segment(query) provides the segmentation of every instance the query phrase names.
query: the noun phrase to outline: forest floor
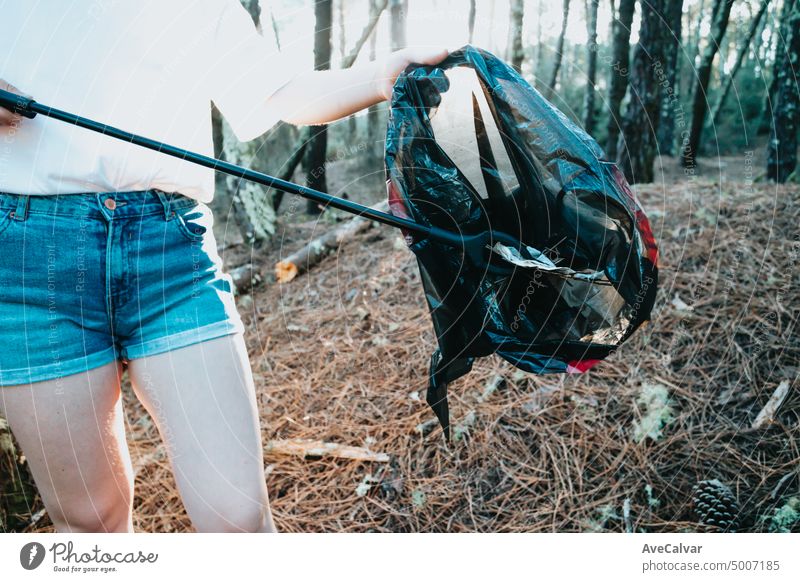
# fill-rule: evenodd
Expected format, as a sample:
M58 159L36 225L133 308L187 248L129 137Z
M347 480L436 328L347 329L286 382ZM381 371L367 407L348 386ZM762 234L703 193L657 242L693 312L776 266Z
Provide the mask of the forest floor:
M255 377L265 444L276 439L309 439L366 448L390 456L387 462L279 455L266 448L267 479L276 523L282 531L699 531L692 512L691 491L700 480L717 479L732 489L740 506L741 531L800 531L800 395L794 386L773 420L757 430L751 424L783 380L794 383L799 371L800 198L795 187L748 183L747 160L730 159L724 177L688 177L669 160L673 173L661 182L636 188L660 246L660 288L651 323L600 365L583 375L539 376L524 374L494 356L477 361L474 372L450 385L451 418L455 436L449 449L424 399L428 362L435 343L415 260L396 231L376 226L344 245L317 267L287 284L266 283L238 298ZM126 387L124 393L131 451L136 474L135 525L139 531L186 531L191 529L154 424ZM310 220L295 207L285 213L281 238L257 260L266 267L331 226L331 216ZM367 176L339 161L340 169L331 173L331 192L347 190L352 198L371 204L385 196L382 175ZM234 246L222 253L232 267L249 254ZM26 531L50 531L46 516Z

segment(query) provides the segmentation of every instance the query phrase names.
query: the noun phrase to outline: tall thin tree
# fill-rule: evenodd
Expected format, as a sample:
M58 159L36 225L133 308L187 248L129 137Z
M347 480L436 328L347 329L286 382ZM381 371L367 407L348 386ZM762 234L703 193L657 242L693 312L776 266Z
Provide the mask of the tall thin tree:
M781 183L786 182L795 171L797 165L798 129L800 98L797 77L800 60L800 3L795 1L786 15L787 20L786 25L787 37L785 41L786 51L780 58L782 64L778 73L777 89L773 112L773 119L767 153L767 178Z
M748 32L744 40L740 45L736 60L730 73L727 77L720 95L715 105L711 118L713 124L717 124L721 112L730 91L733 85L735 78L741 67L748 52L765 13L769 6L771 0L762 0L758 11L751 22Z
M327 191L326 168L327 138L327 126L323 125L312 128L312 136L305 155L304 166L306 173L306 183L308 187L322 191ZM330 69L330 65L332 49L332 37L331 33L333 16L332 0L316 0L315 7L314 58L314 70L323 70ZM317 203L309 200L307 204L307 213L312 214L318 214L321 210Z
M618 161L628 180L633 183L654 181L654 163L657 151L657 135L660 113L662 87L657 70L657 65L664 62L671 35L668 27L663 24L662 17L670 0L646 0L641 3L641 13L639 39L634 55L629 86L630 97L623 122L622 131L618 144Z
M588 134L594 133L595 117L595 91L597 64L597 20L599 0L589 0L587 7L587 34L588 38L587 49L587 82L584 100L584 128Z
M398 50L406 46L408 0L390 0L389 4L390 22L390 40L391 50Z
M658 132L658 142L661 153L667 155L674 155L676 114L680 107L680 53L682 45L682 17L684 0L674 0L667 5L667 11L664 15L664 26L668 27L669 38L664 63L658 72L658 76L664 76L661 80L662 88L662 99ZM679 121L683 123L682 116Z
M789 34L787 27L790 19L789 17L797 0L784 0L780 13L778 23L774 25L776 39L774 53L775 57L772 66L772 77L764 101L762 122L759 127L758 133L762 135L770 133L773 120L774 101L777 95L778 81L783 63L782 56L787 53L787 41Z
M630 40L631 30L635 9L636 0L620 0L618 11L612 20L612 56L609 73L610 77L608 95L608 101L609 117L607 127L606 153L610 160L617 159L617 143L621 126L620 109L627 90L630 64Z
M570 6L570 0L563 0L561 30L558 39L554 59L553 69L547 89L547 97L552 99L558 80L559 72L562 64L565 39L568 22Z
M470 6L468 16L468 41L471 45L474 39L474 33L476 20L477 0L470 0Z
M509 31L508 58L512 66L517 72L521 72L522 64L524 57L524 49L522 39L523 33L524 11L524 0L510 0Z
M695 80L692 94L691 125L689 137L683 149L681 159L684 167L694 167L700 144L704 123L709 106L707 96L707 92L711 76L714 59L724 38L727 29L732 7L735 0L715 0L714 9L714 16L710 37L702 53Z

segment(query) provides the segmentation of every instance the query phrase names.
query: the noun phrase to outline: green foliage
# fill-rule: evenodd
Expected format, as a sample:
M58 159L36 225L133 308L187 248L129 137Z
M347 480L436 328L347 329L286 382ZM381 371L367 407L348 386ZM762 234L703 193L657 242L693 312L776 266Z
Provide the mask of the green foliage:
M800 498L796 497L791 497L784 505L779 508L775 508L771 516L765 516L764 521L767 521L767 528L769 532L782 533L796 532L800 530Z

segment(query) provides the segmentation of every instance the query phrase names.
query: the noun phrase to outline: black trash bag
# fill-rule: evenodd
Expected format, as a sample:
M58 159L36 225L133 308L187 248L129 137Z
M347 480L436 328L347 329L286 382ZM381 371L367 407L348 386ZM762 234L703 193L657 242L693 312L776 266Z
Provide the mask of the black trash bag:
M611 353L649 318L657 287L657 247L648 221L623 176L589 135L567 118L509 66L486 51L467 45L436 66L410 66L395 82L387 131L385 160L391 213L431 226L469 234L492 230L510 234L526 245L525 252L497 243L488 252L493 258L484 268L466 260L457 250L415 233L405 232L407 243L416 256L439 347L431 359L427 401L435 412L449 441L448 383L470 371L474 358L496 354L523 370L534 373L582 373Z

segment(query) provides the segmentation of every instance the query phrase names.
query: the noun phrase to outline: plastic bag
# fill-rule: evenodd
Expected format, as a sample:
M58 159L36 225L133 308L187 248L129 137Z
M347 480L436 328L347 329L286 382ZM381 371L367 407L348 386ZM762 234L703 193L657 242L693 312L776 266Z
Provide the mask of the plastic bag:
M391 213L433 226L471 234L490 229L515 236L527 246L525 257L516 249L497 243L492 249L494 260L514 269L510 274L476 266L448 246L405 232L409 246L416 256L439 347L431 359L427 398L449 438L448 383L470 371L474 358L495 354L531 373L584 372L612 352L649 318L657 287L657 247L646 217L617 166L607 160L596 142L532 88L516 71L489 53L467 45L435 67L409 67L395 83L387 131L385 159Z

